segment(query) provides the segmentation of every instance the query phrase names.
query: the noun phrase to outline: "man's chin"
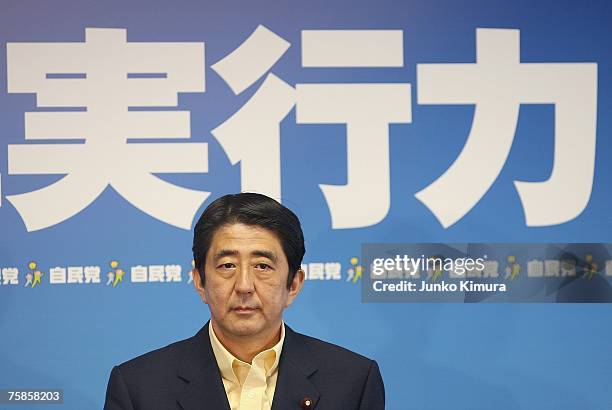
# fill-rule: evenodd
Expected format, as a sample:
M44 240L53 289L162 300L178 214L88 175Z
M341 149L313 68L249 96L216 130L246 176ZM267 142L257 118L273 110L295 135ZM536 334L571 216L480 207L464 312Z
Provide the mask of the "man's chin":
M243 337L252 336L257 334L261 332L261 326L259 326L255 323L234 323L231 327L232 333L236 336ZM247 321L242 321L245 322Z
M249 336L257 334L262 331L263 325L261 322L261 318L255 313L251 314L246 314L235 312L233 312L232 322L228 324L228 328L237 336Z

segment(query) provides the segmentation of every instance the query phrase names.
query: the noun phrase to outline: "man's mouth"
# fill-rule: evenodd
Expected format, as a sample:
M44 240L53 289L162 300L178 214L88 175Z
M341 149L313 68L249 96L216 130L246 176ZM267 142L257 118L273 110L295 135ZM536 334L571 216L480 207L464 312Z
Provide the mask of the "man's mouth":
M240 306L233 308L233 310L238 313L251 313L257 310L258 308L247 306Z

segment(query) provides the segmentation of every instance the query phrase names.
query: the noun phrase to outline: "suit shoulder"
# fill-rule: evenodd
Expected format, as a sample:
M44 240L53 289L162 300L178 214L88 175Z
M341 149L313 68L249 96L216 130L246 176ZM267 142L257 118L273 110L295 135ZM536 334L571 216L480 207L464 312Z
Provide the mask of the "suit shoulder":
M319 363L324 363L332 367L343 366L347 366L351 368L359 368L367 371L371 366L374 361L360 354L335 344L302 334L296 333L296 337L300 338L310 353L319 359Z
M153 372L160 370L166 370L172 365L176 366L178 362L185 352L193 342L194 337L182 340L170 344L166 346L143 354L120 364L118 366L123 374Z
M291 339L289 356L296 367L306 374L310 375L309 378L316 387L321 397L321 406L327 408L339 408L338 404L343 403L342 408L351 409L384 409L384 386L377 363L369 358L334 344L311 337L299 334L295 334Z

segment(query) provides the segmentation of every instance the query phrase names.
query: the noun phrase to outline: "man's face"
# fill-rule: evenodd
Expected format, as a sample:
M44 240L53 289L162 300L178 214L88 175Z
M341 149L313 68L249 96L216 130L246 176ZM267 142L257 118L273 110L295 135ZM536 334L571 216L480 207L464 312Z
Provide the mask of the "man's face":
M209 305L213 325L216 332L221 332L224 337L252 337L271 338L279 331L283 310L290 305L301 289L304 278L303 272L299 270L288 290L287 283L289 270L288 263L280 242L274 233L262 227L238 223L223 226L215 232L205 260L205 285L202 286L198 273L194 272L194 284L203 301Z

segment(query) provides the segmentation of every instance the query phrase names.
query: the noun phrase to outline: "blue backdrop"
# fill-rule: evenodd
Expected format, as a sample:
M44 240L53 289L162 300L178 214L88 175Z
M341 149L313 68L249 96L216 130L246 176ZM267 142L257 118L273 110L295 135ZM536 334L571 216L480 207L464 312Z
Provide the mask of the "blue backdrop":
M611 131L612 8L608 2L532 1L407 1L209 2L22 0L0 4L0 273L0 388L64 388L64 409L101 409L111 366L195 333L210 316L189 282L193 218L185 224L173 211L172 196L136 189L139 180L111 182L109 175L148 166L142 181L151 173L172 185L211 193L190 207L177 199L175 207L196 213L220 195L262 185L300 216L306 237L308 279L298 300L286 312L286 322L299 331L349 348L378 361L385 381L388 409L612 409L611 304L362 304L357 267L362 243L389 242L612 242L612 221L608 209L612 200ZM396 58L395 63L316 67L305 65L304 30L384 30L401 43L373 46L358 42L353 54L365 60L369 49ZM475 182L469 179L447 191L437 214L417 195L450 168L477 127L474 111L481 95L485 122L500 125L457 175L490 174L493 180L453 223L441 223L441 213L457 211L464 194ZM336 106L361 128L371 125L367 114L396 98L405 104L380 127L372 126L372 141L350 134L354 122L329 119L299 89L314 84L396 84L392 92ZM240 132L229 128L227 141L212 132L248 103L271 77L282 81L257 109L287 97L287 116L280 107L278 134L258 122L247 143ZM210 67L244 44L261 24L267 39L242 61L256 61L267 52L277 56L236 95L226 80L259 68L240 66L237 74ZM123 33L93 29L126 29L128 44L186 43L196 46L179 51L156 49L147 59L134 50L122 55L104 38L91 53L44 47L44 43L94 44L94 33ZM476 64L478 35L485 65L486 41L493 43L492 69L453 87L438 87L427 80L427 63L459 72L454 63ZM129 125L145 127L146 121L115 120L129 110L186 111L188 128L168 131L165 136L130 134ZM547 181L555 165L587 177L562 178L547 200L530 205L521 200L513 181ZM512 39L500 41L520 32L520 63L541 63L552 85L511 70ZM122 147L131 144L193 144L184 158L156 152L128 158ZM388 171L384 155L365 160L346 148L352 140L362 152L388 142ZM57 152L85 141L93 148L73 164ZM154 85L130 88L103 73L115 70ZM170 81L176 104L155 100L157 82ZM353 187L342 199L326 198L319 184ZM69 187L37 197L18 197L60 182ZM251 184L241 183L241 160L249 160ZM175 65L150 70L138 65L142 61L169 62ZM78 133L82 130L109 129L117 134L95 137ZM349 173L386 176L389 181L351 179ZM510 152L501 162L486 155L504 145ZM64 88L49 82L66 80L94 85ZM61 110L94 116L84 120L59 116ZM555 70L570 62L576 64L566 78ZM516 132L504 122L517 109ZM279 134L279 146L260 140ZM135 66L119 67L115 63L133 58ZM48 113L39 122L25 113ZM541 86L545 96L525 95ZM23 48L25 43L37 43L41 48ZM80 198L97 189L91 201ZM546 222L546 213L559 220ZM64 175L78 175L71 183Z

